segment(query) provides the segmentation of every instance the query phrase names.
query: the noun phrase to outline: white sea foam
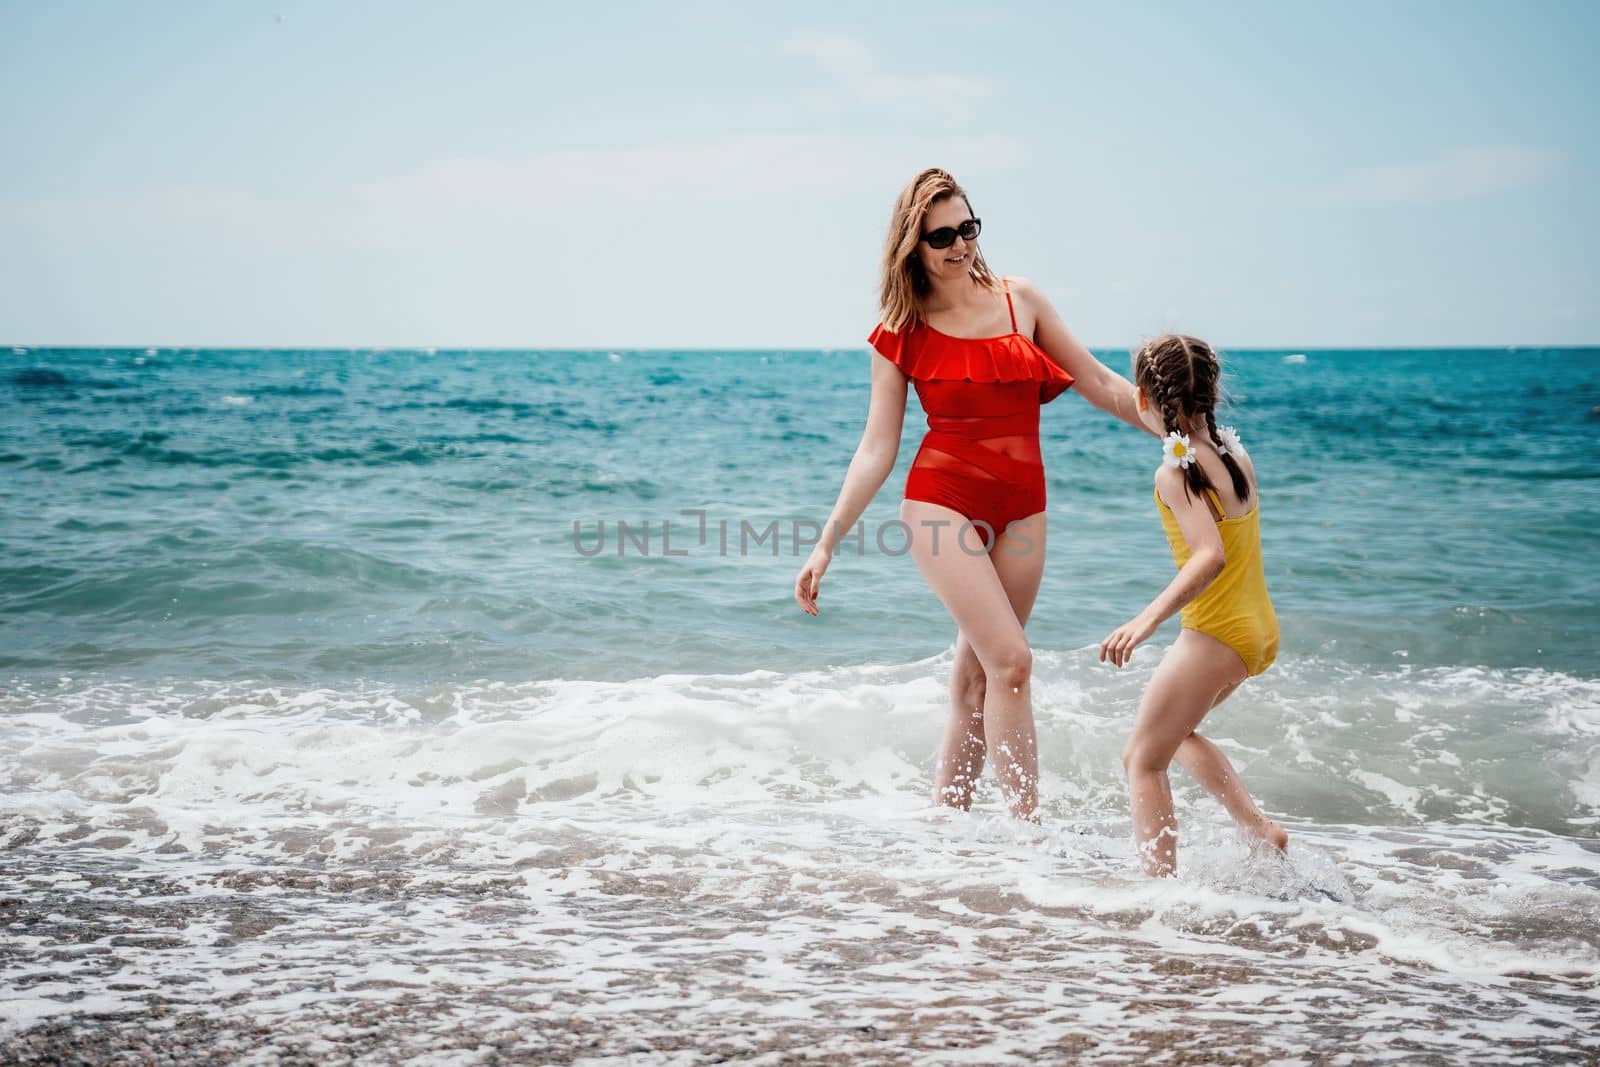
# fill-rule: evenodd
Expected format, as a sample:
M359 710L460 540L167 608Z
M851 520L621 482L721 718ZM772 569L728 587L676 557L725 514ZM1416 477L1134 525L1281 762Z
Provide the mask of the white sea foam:
M1592 1018L1600 963L1600 894L1593 829L1596 683L1546 672L1399 669L1380 674L1290 658L1213 715L1214 735L1292 838L1287 858L1250 852L1212 801L1175 773L1182 837L1180 878L1151 882L1136 872L1117 755L1152 656L1128 673L1092 671L1088 650L1037 656L1045 826L1005 819L989 782L970 816L929 806L931 753L943 714L942 660L796 674L674 675L613 684L568 680L420 688L72 683L7 689L0 700L0 779L6 791L6 877L40 909L14 940L0 1012L15 1027L55 1015L138 1007L157 994L209 1018L248 1018L328 1041L354 1010L403 1012L415 991L447 985L480 991L453 1021L529 1052L527 1019L564 1017L611 1056L676 1035L701 1048L737 1032L753 1054L797 1032L818 1048L852 1054L838 1026L1001 1034L1017 1012L1033 1019L1029 1049L1106 1039L1130 1004L1210 1051L1245 1048L1235 1027L1266 1003L1282 1025L1250 1047L1292 1059L1319 1045L1311 1020L1360 1035L1389 1028L1440 1054L1487 1054ZM419 1055L456 1040L447 1016L408 1038ZM61 953L62 944L107 946L111 956ZM1328 997L1357 1008L1329 1017Z

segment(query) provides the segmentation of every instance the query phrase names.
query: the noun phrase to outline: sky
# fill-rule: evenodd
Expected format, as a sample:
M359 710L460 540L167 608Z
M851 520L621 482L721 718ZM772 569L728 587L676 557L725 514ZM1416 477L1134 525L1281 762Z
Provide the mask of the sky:
M881 247L898 190L926 165L953 171L984 221L983 252L996 271L1033 279L1084 342L1116 348L1177 328L1227 347L1600 344L1600 71L1600 4L1584 2L1098 3L602 3L111 2L0 0L0 344L39 345L607 348L859 348L874 324Z

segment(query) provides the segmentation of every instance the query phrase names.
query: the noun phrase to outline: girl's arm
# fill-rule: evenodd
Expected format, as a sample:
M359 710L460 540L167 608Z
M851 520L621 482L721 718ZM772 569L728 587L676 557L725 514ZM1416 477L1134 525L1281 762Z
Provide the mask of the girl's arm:
M1202 496L1185 492L1185 481L1181 470L1163 466L1155 476L1157 490L1177 519L1182 535L1191 550L1191 556L1168 585L1143 611L1108 635L1100 645L1099 660L1119 667L1127 663L1134 648L1152 635L1160 625L1201 594L1221 572L1225 564L1223 543L1209 507Z
M865 429L848 468L843 484L819 540L796 578L795 597L805 611L814 616L818 614L816 603L820 582L840 538L840 532L853 526L894 468L902 432L908 389L907 378L889 359L873 354L871 397Z
M1133 384L1103 364L1077 340L1042 293L1027 279L1011 278L1012 293L1019 295L1035 316L1034 340L1046 353L1075 379L1074 389L1093 405L1146 433L1155 433L1140 416L1137 407L1137 392Z

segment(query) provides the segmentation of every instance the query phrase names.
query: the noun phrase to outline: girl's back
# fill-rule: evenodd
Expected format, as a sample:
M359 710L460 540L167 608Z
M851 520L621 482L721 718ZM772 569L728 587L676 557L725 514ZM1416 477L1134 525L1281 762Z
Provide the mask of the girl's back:
M1193 553L1170 503L1196 495L1189 467L1197 467L1205 476L1199 494L1207 505L1222 543L1224 567L1202 592L1181 609L1182 627L1213 636L1237 653L1249 676L1264 672L1275 660L1279 644L1278 623L1266 585L1260 535L1260 512L1255 469L1232 427L1218 427L1216 436L1198 431L1167 442L1168 459L1156 472L1155 502L1176 565L1181 570ZM1239 470L1249 498L1241 497L1233 472ZM1231 468L1224 459L1222 448L1234 462Z

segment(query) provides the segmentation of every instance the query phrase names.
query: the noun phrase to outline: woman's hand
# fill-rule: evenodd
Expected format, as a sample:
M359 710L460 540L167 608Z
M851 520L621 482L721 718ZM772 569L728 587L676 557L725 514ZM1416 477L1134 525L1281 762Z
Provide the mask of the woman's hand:
M1098 659L1103 663L1109 659L1114 666L1121 667L1128 662L1135 647L1150 637L1157 628L1159 622L1142 613L1116 629L1101 642Z
M821 580L831 560L829 553L814 549L796 578L794 596L804 611L813 616L819 615L817 600Z

